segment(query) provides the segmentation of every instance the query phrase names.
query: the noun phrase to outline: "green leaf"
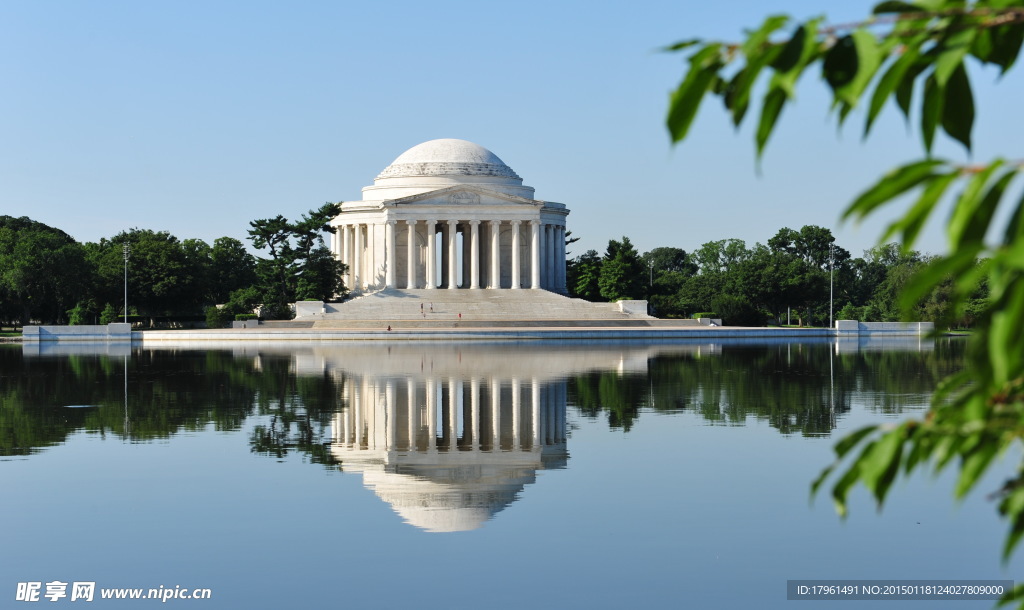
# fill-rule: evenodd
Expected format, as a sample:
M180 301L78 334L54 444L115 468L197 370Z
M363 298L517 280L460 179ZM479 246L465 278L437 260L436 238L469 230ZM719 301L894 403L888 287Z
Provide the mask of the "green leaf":
M947 227L947 233L951 247L956 248L960 247L966 243L981 243L984 239L991 215L991 210L979 220L974 219L975 214L984 213L983 204L991 197L982 197L982 191L992 174L1004 164L1001 160L997 160L972 176L957 201ZM995 195L997 204L1009 178L1012 179L1014 173L1010 172L989 191L989 195ZM1001 183L1003 188L997 188ZM987 203L992 206L991 201Z
M872 13L876 15L890 13L917 12L921 9L909 3L892 0L881 2L872 9Z
M970 49L977 32L975 28L966 27L954 32L940 42L938 48L938 56L935 63L934 77L941 88L945 87L958 66L962 66L963 59Z
M851 106L856 106L859 99L881 64L882 54L875 36L865 29L861 28L854 31L851 35L854 41L857 59L857 66L855 74L851 81L836 92L838 97Z
M982 245L975 245L954 251L951 255L938 258L919 270L909 279L900 295L900 303L904 311L911 310L916 304L949 276L957 276L974 266L978 255L982 249Z
M847 454L847 453L861 442L867 436L879 429L878 425L870 425L861 428L843 437L835 446L834 450L839 460Z
M991 30L992 51L989 57L989 62L999 65L1002 69L1001 73L1004 74L1012 67L1020 53L1021 48L1024 41L1024 25L1018 23L1010 25L1005 25Z
M1019 600L1024 599L1024 583L1017 584L1003 594L997 602L997 607L1000 607L1011 604ZM1005 562L1008 558L1004 558Z
M783 49L779 46L774 46L766 51L749 59L747 65L735 75L726 90L723 100L727 109L731 110L734 126L738 126L742 122L749 104L750 94L753 85L762 71Z
M965 239L976 236L979 244L988 233L994 215L1010 182L1016 177L1018 170L1011 169L1003 174L990 188L981 201L973 215L967 220L966 225L962 233L963 238L960 243Z
M929 457L931 449L931 443L921 434L917 433L911 444L911 450L904 461L904 474L910 474L918 464L924 462Z
M812 500L815 495L816 495L818 490L835 468L836 464L832 464L824 469L812 483L810 492Z
M789 20L788 15L773 15L766 18L761 27L749 35L747 39L742 45L742 50L747 58L763 54L765 49L763 48L769 41L770 37L773 33L787 24Z
M918 200L904 216L891 224L880 241L885 242L898 232L902 233L902 241L904 249L911 249L917 237L937 203L947 189L959 176L959 172L953 171L946 174L937 175L929 179L926 186Z
M962 63L957 66L945 87L945 98L942 108L942 125L945 132L958 141L969 151L971 150L971 135L975 113L972 91L965 67Z
M847 209L842 216L844 220L854 216L859 219L864 217L878 207L934 176L933 169L945 163L943 160L928 160L914 162L897 168L888 173L876 184L860 195Z
M861 479L864 483L873 493L878 503L881 504L899 466L902 448L906 430L901 426L889 432L876 441L871 447L858 461L861 473Z
M910 66L903 78L897 85L895 98L900 109L904 116L905 120L909 121L910 115L910 111L915 83L918 76L925 68L927 64L920 60Z
M850 488L860 479L860 457L844 474L834 486L832 492L833 500L837 513L842 517L847 516L846 500ZM870 444L865 450L865 452L872 448ZM862 452L861 458L864 456Z
M866 136L869 132L874 121L887 99L903 81L908 72L909 68L915 64L920 56L920 44L924 41L922 36L914 40L908 41L906 50L889 68L882 77L876 87L870 103L864 134ZM904 112L905 116L910 105Z
M994 48L993 43L992 34L989 29L980 30L972 43L970 54L984 63L991 63L991 59Z
M986 442L980 442L976 449L964 457L955 489L955 497L962 498L971 490L981 477L999 450L999 446L991 438Z
M695 45L699 44L703 41L699 39L690 39L688 40L680 41L668 46L662 48L661 51L666 52L673 52L685 49Z
M771 88L765 96L756 136L757 152L757 156L760 160L767 142L781 113L784 104L787 97L785 91L779 88Z
M943 113L944 92L933 75L929 76L925 83L924 96L921 121L922 135L926 152L930 155L935 132Z
M782 50L773 62L772 66L776 72L772 77L771 88L781 88L789 98L795 97L795 85L802 72L815 55L818 45L816 34L821 19L812 19L798 28L791 39L783 46Z
M847 35L837 40L825 54L822 66L822 75L838 97L838 89L851 81L854 77L858 68L858 59L853 36Z
M1015 548L1024 534L1024 516L1017 516L1012 522L1011 530L1006 539L1003 550L1003 562L1008 561L1012 555ZM1018 589L1024 588L1024 584L1018 586Z
M718 71L722 66L719 56L721 44L715 43L703 48L690 58L691 68L684 80L672 95L667 120L667 125L674 144L685 138L703 98L718 76Z
M1007 225L1004 235L1003 243L1007 245L1024 241L1024 196L1022 196L1013 212L1010 220Z

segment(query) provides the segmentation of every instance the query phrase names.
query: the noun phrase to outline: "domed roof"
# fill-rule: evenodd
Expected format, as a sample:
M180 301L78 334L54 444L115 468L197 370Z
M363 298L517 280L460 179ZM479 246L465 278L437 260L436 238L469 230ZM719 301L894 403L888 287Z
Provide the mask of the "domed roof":
M427 176L484 176L503 177L521 180L519 176L497 156L487 149L469 141L457 139L437 139L422 143L407 150L377 176L378 179Z

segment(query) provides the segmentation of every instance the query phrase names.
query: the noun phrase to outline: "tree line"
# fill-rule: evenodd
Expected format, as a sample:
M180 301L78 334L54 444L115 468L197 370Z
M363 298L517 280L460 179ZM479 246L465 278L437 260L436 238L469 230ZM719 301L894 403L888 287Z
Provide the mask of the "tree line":
M658 247L640 255L628 237L610 241L603 256L593 249L567 261L567 286L571 296L593 301L615 301L623 299L647 299L658 317L721 317L726 325L755 326L770 324L828 325L832 305L832 318L865 321L898 321L906 317L899 297L909 280L936 257L913 250L906 251L894 243L873 247L855 259L846 248L839 247L829 229L807 224L798 230L784 227L764 243L748 247L744 240L728 239L707 242L691 252L675 247ZM911 318L952 327L970 327L987 301L987 282L980 282L968 303L956 307L950 297L954 281L952 275L915 302Z
M337 214L337 205L328 203L293 222L282 216L250 222L249 238L256 249L269 251L269 258L253 256L242 242L230 237L218 237L211 245L200 239L181 239L167 232L133 228L95 242L79 243L64 231L25 217L0 216L0 322L16 326L33 322L63 324L104 324L126 318L148 325L203 321L214 327L259 309L263 318L290 318L289 304L297 300L330 300L347 291L341 280L344 266L333 257L323 237L332 230L327 223ZM128 295L128 312L124 312L126 283Z
M79 243L62 230L26 218L0 217L0 320L8 324L42 323L103 324L124 318L124 286L127 278L130 320L153 326L163 323L205 320L212 327L258 312L265 320L291 317L289 304L299 300L334 300L348 292L341 279L345 266L334 258L324 239L338 206L329 203L290 222L285 216L250 221L249 241L268 256L254 257L240 240L221 236L210 245L200 239L180 239L166 232L134 228L93 243ZM728 239L707 242L691 252L675 247L658 247L640 255L628 237L610 241L603 256L593 249L567 261L567 285L571 296L593 301L647 299L658 317L720 316L726 324L752 326L787 323L823 325L829 323L830 287L833 318L892 322L904 316L899 295L912 277L935 257L888 244L872 248L856 258L836 243L830 229L809 225L798 230L782 228L764 244ZM917 301L913 318L958 327L969 327L987 301L987 284L983 281L965 306L954 307L951 297L952 276Z

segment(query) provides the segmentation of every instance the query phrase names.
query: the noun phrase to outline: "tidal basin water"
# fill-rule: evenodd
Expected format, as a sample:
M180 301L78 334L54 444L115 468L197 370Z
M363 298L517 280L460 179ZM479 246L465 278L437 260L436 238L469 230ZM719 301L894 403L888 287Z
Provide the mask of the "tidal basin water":
M0 513L4 526L0 551L0 607L34 607L16 599L20 583L43 582L39 606L151 607L157 600L100 599L100 588L210 589L210 600L169 599L166 607L227 608L753 608L867 606L878 602L787 602L787 579L1014 579L1023 563L999 564L1005 527L987 496L1014 464L1009 457L962 503L952 501L952 473L897 481L881 514L861 488L844 523L836 516L827 493L810 503L809 484L832 459L835 441L859 426L921 415L938 380L963 366L961 340L913 340L878 342L607 344L409 344L181 345L158 348L97 345L0 346ZM96 582L95 601L44 598L47 582ZM990 608L994 601L957 601L955 608ZM899 602L914 607L933 607L935 602Z

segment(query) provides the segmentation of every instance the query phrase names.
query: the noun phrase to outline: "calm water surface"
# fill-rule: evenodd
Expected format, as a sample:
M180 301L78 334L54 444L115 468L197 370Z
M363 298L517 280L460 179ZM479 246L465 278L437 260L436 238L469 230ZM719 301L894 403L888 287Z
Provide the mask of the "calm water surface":
M168 606L214 608L597 608L644 607L727 608L832 607L786 601L786 579L1012 579L1022 564L999 565L1004 529L985 493L999 486L998 471L965 501L953 503L949 475L899 481L881 514L860 489L847 522L838 520L826 495L810 504L809 483L831 459L835 440L859 425L920 415L937 380L962 366L962 343L952 340L888 343L753 343L646 345L518 345L376 344L179 346L156 349L98 346L0 346L0 515L6 525L0 550L0 607L33 607L15 601L18 582L96 582L95 607L150 607L159 601L99 600L99 588L210 588L211 600L168 600ZM950 602L958 608L992 607L992 602Z

